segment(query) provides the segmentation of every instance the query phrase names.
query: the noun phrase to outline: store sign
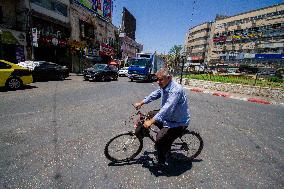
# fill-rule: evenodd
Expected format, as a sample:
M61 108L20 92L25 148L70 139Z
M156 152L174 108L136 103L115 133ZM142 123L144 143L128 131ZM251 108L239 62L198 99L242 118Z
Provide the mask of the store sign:
M111 56L115 54L113 47L110 46L102 43L100 49L100 55L102 55Z
M203 59L202 56L193 56L192 55L191 60L202 60Z
M58 39L56 38L52 38L52 44L56 46L58 45Z
M255 58L255 54L248 53L244 53L244 58Z
M86 46L86 42L82 41L70 40L69 42L68 40L68 45L72 48L80 49L84 49Z
M23 46L16 46L16 58L17 62L20 62L25 61L24 48Z
M284 59L284 54L256 54L255 57L257 59Z
M38 35L37 28L32 28L32 43L34 47L38 47Z
M75 2L81 6L92 12L97 14L102 17L107 19L110 20L112 16L112 0L74 0L74 2Z

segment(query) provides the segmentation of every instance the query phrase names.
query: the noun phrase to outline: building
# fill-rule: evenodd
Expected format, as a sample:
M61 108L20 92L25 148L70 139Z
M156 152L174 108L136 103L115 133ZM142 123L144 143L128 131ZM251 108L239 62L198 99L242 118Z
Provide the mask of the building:
M0 56L15 63L20 61L29 60L44 60L68 66L69 69L75 72L82 71L89 61L87 57L92 57L99 61L109 62L113 58L117 57L120 52L118 28L111 23L112 19L112 0L97 0L95 1L83 0L24 0L8 1L0 0L0 45L1 51Z
M186 33L185 49L187 56L188 54L187 59L188 60L194 63L203 63L208 61L208 49L209 39L210 33L211 23L207 22L191 28L190 28L187 34Z
M135 41L136 37L135 38L136 26L136 20L134 16L124 7L123 6L122 18L121 33L125 33L125 35L129 37Z
M121 25L119 37L120 37L121 53L121 59L125 59L130 58L136 56L136 53L138 53L142 51L143 49L143 45L135 41L136 35L135 37L136 27L136 18L124 7L123 6L122 19L122 23Z
M112 18L112 12L111 7L112 1L108 0L93 1L92 3L88 1L73 0L70 11L71 17L71 28L72 28L70 41L70 45L72 48L72 63L73 67L72 70L76 72L81 71L85 67L89 66L97 61L107 63L109 63L111 59L116 57L118 52L117 48L118 44L118 28L114 26L111 22Z
M210 26L208 42L207 53L207 57L205 56L204 62L209 62L210 64L225 63L237 65L241 63L246 64L268 64L272 63L278 65L282 64L284 57L283 53L284 31L284 3L275 5L243 13L233 16L217 16L215 20ZM203 31L199 29L206 26L202 24L192 28L185 38L187 38L185 46L188 48L188 57L193 57L196 55L196 51L191 51L198 45L194 40L200 41L195 36L196 30ZM205 39L206 33L202 37Z
M27 13L24 2L19 0L18 1L14 1L0 0L0 58L16 63L22 61L24 61L27 56L27 50L26 25L25 18L27 18Z
M121 48L122 53L121 58L123 59L132 58L130 57L135 57L137 52L138 53L141 52L143 49L143 45L138 43L134 40L123 33L120 34Z
M70 57L68 53L69 48L68 45L68 41L70 37L71 30L70 21L70 13L69 15L70 4L69 0L55 0L51 1L41 0L25 0L25 4L28 11L28 15L26 22L28 27L27 32L27 37L28 41L27 46L28 53L27 59L42 60L53 62L70 67Z

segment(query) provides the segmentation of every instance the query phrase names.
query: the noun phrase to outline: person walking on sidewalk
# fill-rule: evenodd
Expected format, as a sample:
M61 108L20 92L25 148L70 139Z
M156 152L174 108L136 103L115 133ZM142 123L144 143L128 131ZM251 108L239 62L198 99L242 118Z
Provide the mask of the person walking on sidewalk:
M159 88L146 97L141 101L134 104L136 109L140 109L142 106L160 98L161 98L161 109L157 111L153 111L148 113L148 119L144 123L144 127L148 128L153 124L160 128L160 131L157 133L155 146L157 150L158 160L158 165L165 165L166 158L166 154L170 151L171 146L174 140L180 136L185 128L188 127L190 120L190 114L188 106L188 102L187 97L185 91L181 85L172 80L172 77L169 73L168 68L162 68L156 73L157 81Z

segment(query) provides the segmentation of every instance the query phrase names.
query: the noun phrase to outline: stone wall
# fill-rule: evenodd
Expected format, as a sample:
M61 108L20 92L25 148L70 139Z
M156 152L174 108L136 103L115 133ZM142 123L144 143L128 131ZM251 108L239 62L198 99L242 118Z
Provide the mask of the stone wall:
M279 88L273 88L256 86L244 85L239 84L225 83L208 81L192 79L183 79L183 83L184 85L188 85L190 87L202 88L203 89L219 91L231 93L235 93L255 96L266 97L277 100L284 100L284 90ZM179 78L177 78L177 81L179 81Z

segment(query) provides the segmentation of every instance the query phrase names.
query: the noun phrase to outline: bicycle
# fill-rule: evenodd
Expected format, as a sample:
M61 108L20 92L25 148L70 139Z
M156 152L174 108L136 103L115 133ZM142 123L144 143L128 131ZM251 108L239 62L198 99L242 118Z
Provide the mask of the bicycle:
M107 143L105 147L104 152L106 158L113 162L125 162L133 160L142 150L143 146L143 138L147 137L151 139L151 141L155 143L155 140L153 135L150 131L157 134L157 131L151 127L146 128L142 125L147 118L148 117L139 110L130 117L130 121L136 115L138 116L134 121L135 132L131 131L117 135L110 139ZM172 144L170 152L170 157L177 161L189 162L196 158L201 152L203 148L203 140L198 132L190 131L186 128L185 128L181 136L176 139Z

